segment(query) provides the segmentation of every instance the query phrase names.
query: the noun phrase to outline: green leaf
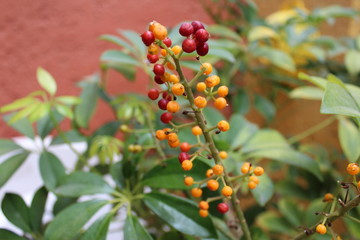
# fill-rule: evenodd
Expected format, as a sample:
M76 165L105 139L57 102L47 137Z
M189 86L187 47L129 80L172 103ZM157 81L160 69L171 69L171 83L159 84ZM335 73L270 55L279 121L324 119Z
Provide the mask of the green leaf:
M234 148L239 147L246 143L258 130L258 126L248 121L240 114L233 114L230 120L231 131L230 131L223 133L226 137L227 141L231 143L231 148Z
M109 226L111 221L113 217L113 213L109 213L107 214L93 223L85 232L82 236L80 240L105 240L107 235Z
M355 50L349 50L345 55L345 64L346 68L350 74L351 75L356 76L359 72L360 74L360 66L356 63L360 62L360 52Z
M17 154L12 156L4 161L0 164L0 187L2 187L15 172L22 164L25 161L29 154L29 152L21 152Z
M84 142L86 141L86 137L82 135L76 130L69 130L71 131L64 132L65 137L71 142L73 143L76 142ZM61 144L65 143L63 137L59 135L52 140L51 145L54 145Z
M247 93L244 89L240 89L236 95L234 97L232 102L233 104L233 111L236 113L244 114L248 113L248 112L250 108L250 101L249 97Z
M121 65L122 64L128 64L138 66L140 65L138 61L129 55L121 51L117 50L107 50L101 55L100 60L103 64L107 64L111 62L113 65L117 64Z
M0 229L0 232L1 240L28 240L25 238L21 237L14 233L8 230L4 229Z
M32 230L35 232L40 232L40 230L42 226L42 219L45 209L45 205L47 200L48 192L45 187L41 187L35 194L31 203L30 210L30 215Z
M151 240L153 239L146 229L141 225L137 217L132 215L128 215L125 222L124 231L124 239L139 240Z
M260 95L255 95L255 99L254 103L257 110L264 116L267 121L273 121L271 120L275 117L276 111L276 109L272 102L265 98Z
M54 123L54 122L51 118L51 116L53 116L56 122L60 124L63 121L64 117L54 110L50 110L49 114L46 115L37 122L37 129L38 133L42 139L49 135L50 132L55 128Z
M202 237L210 237L217 238L215 228L210 218L203 218L199 216L198 212L198 208L192 201L176 196L167 194L152 192L144 196L145 203L153 212L170 225L177 230L186 234Z
M57 111L57 112L66 117L72 120L73 118L73 112L71 108L67 106L59 104L56 104L55 107Z
M108 194L112 193L115 190L109 186L102 178L102 177L93 173L87 172L75 172L71 174L64 177L59 181L55 190L53 191L57 194L61 196L72 197L78 197L84 195L90 195L103 193Z
M307 208L305 212L305 216L304 223L307 225L305 226L310 226L315 224L323 217L315 215L315 212L321 212L325 211L326 205L322 200L322 198L320 199L313 199Z
M348 218L344 217L343 220L345 223L346 227L348 231L353 237L358 236L360 236L360 232L359 223L352 220Z
M250 230L252 239L255 240L271 240L270 238L264 231L257 227L251 227Z
M195 181L199 181L203 179L206 174L207 169L211 166L199 159L194 161L194 166L189 172L185 172L181 169L181 165L177 157L166 160L163 165L158 165L153 168L147 172L145 174L141 182L142 186L148 186L156 188L177 189L190 189L191 187L186 186L184 183L184 175L188 175L193 177Z
M6 139L0 139L0 155L10 152L15 150L22 149L22 147L18 145L14 142L10 140Z
M299 72L298 77L300 79L308 81L312 83L322 89L325 89L327 81L326 79L318 77L311 76L306 74L302 72Z
M28 119L22 119L14 123L9 123L14 114L7 114L9 115L5 115L3 118L9 125L10 126L15 129L20 133L32 139L33 139L35 135L31 124Z
M263 174L263 175L258 177L258 178L260 182L256 188L252 190L251 191L255 199L259 204L261 206L265 206L265 205L272 197L274 193L274 185L272 181L267 175L268 174Z
M267 59L274 65L282 69L286 70L290 72L294 72L296 71L296 67L295 63L292 58L289 54L280 50L268 47L263 46L261 47L257 47L253 49L252 54L256 57L262 57Z
M64 209L77 202L78 198L74 198L58 197L54 205L52 210L53 214L53 215L57 215L59 213Z
M292 98L296 98L312 100L321 100L324 94L324 92L321 88L310 86L300 86L302 87L298 87L291 91L289 95Z
M275 39L279 38L279 35L272 29L268 27L264 26L255 26L251 28L248 33L248 41L250 42L266 38L275 38Z
M210 57L217 57L224 60L228 60L227 61L232 63L235 62L235 58L231 52L222 48L210 48L209 53L205 56Z
M102 68L106 69L111 68L115 70L121 74L127 79L133 81L135 80L136 70L136 66L131 64L127 64L123 63L121 64L114 62L106 62L101 65Z
M2 202L2 206L1 206L3 213L10 222L24 231L28 233L31 233L30 216L29 209L24 201L19 195L10 193L7 193L3 199Z
M97 77L93 77L88 80L83 82L82 83L82 87L83 89L81 95L80 94L81 103L76 106L75 109L75 120L76 122L80 127L87 128L89 124L90 119L94 113L95 112L98 96L98 94Z
M40 67L38 67L37 72L37 77L39 85L51 95L55 95L56 91L57 91L57 87L55 79L53 78L51 74L44 69Z
M125 186L125 181L123 173L123 164L122 160L111 165L110 172L111 175L113 179L120 188L124 188Z
M59 159L53 154L49 152L43 152L40 157L40 162L39 160L40 167L40 171L44 184L48 190L53 191L59 182L62 177L66 175L64 166L63 165Z
M295 232L291 230L291 225L284 219L279 216L275 213L270 211L268 211L261 214L257 217L257 222L260 227L268 231L278 233L282 233L288 235L290 235Z
M50 110L50 106L51 107L49 102L46 102L38 104L37 108L32 111L29 116L29 121L33 123L44 117L45 115L49 115Z
M212 126L216 126L218 122L225 119L225 117L221 112L216 109L212 107L208 107L203 109L203 113L206 121L207 121L207 126L212 127Z
M39 102L34 102L33 104L28 106L17 112L13 115L9 121L10 126L12 124L13 124L18 121L29 116L32 113L38 109L42 104ZM31 122L30 118L29 121Z
M295 203L294 201L287 199L281 199L279 202L278 207L279 205L279 210L289 223L291 223L294 228L301 226L302 223L303 211L300 207L300 205Z
M351 8L345 7L338 5L331 5L329 6L328 6L316 9L313 13L312 16L317 18L324 19L338 17L353 17L359 15L359 12L356 10Z
M120 30L119 33L125 37L131 42L133 46L135 46L140 54L145 53L145 46L142 41L139 33L135 32L136 31L126 30Z
M360 146L360 132L358 128L349 120L345 118L341 117L340 119L339 117L339 131L338 131L340 143L343 150L347 158L350 162L356 162L360 155L360 148L357 146Z
M23 97L25 98L21 98L9 104L5 105L0 108L0 113L2 113L16 110L21 108L26 107L30 105L35 101L34 98L30 97Z
M72 96L59 96L61 97L56 97L56 101L57 101L63 104L70 105L75 105L80 103L81 101L82 100L78 97Z
M98 38L101 40L107 41L113 43L130 51L133 52L135 51L133 47L125 41L116 36L107 34L103 35L102 35Z
M96 212L108 202L104 200L91 200L74 204L60 212L50 223L47 227L45 233L44 238L47 239L55 240L74 239L81 232L81 228L85 225Z
M234 31L229 28L222 25L218 25L214 24L214 25L207 26L207 31L209 31L209 33L214 35L219 36L223 38L229 38L237 41L241 41L242 40L240 36Z

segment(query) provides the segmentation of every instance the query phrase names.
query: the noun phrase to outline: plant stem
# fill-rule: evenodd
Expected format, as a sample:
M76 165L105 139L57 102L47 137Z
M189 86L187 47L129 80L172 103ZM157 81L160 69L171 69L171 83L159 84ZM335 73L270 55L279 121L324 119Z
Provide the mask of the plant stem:
M356 218L349 215L344 215L345 218L349 218L348 219L353 221L359 224L360 224L360 220Z

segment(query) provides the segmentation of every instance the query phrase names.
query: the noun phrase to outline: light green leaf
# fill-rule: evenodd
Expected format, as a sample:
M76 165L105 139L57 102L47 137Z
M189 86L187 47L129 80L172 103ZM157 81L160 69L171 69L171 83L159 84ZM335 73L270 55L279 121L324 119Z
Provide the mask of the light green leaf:
M234 97L232 102L233 110L235 113L246 114L250 109L250 100L248 94L244 89L240 89L236 95Z
M6 139L0 139L0 155L10 152L15 150L22 149L22 147L18 145L14 142L10 140Z
M224 133L221 133L225 135L228 142L231 142L231 148L236 148L241 146L247 142L255 133L258 129L257 125L254 124L248 121L240 114L233 114L230 120L230 125L232 130Z
M33 104L28 106L17 112L13 115L9 121L9 124L13 124L18 121L24 118L25 118L35 111L37 108L41 106L41 103L39 102L34 102Z
M29 154L29 152L21 152L13 156L4 161L0 164L0 187L2 187L15 172L22 164L25 161Z
M306 74L302 72L301 71L298 75L298 78L304 80L308 81L312 83L322 89L325 89L327 81L326 79L318 77L311 76Z
M23 118L14 123L11 123L10 125L10 119L14 116L13 112L12 114L5 115L3 118L9 125L15 129L20 133L32 139L33 139L35 135L31 124L28 119Z
M113 213L109 213L104 216L96 221L87 229L83 235L80 240L105 240L107 235L109 226L111 221L113 217Z
M42 139L46 137L55 127L54 120L50 119L52 115L56 122L56 123L60 124L63 121L64 117L58 113L58 112L53 109L52 109L48 112L50 113L46 115L42 118L38 120L37 125L37 130L39 135Z
M124 64L128 64L132 65L139 66L139 62L131 56L121 51L117 50L107 50L101 55L100 60L103 64L107 64L111 62L113 64L111 65L120 64L118 65Z
M291 91L289 95L292 98L296 98L312 100L321 100L324 94L324 93L323 89L317 87L311 86L300 86L302 87L298 87Z
M209 57L213 57L212 56L225 60L226 60L230 62L235 62L235 59L233 55L230 51L220 48L210 48L209 53L205 56Z
M60 212L50 223L46 228L44 238L54 240L64 240L73 239L80 234L82 228L99 209L105 205L108 202L104 200L91 200L74 204Z
M29 117L28 117L30 122L35 122L44 117L44 116L49 114L50 110L50 103L48 102L43 102L45 103L40 103L37 107L37 108L33 110Z
M214 25L207 26L207 32L208 30L210 34L222 37L223 38L230 38L237 41L240 41L241 39L240 35L239 35L235 32L229 28L222 25L218 25L214 24Z
M225 117L221 112L216 109L212 107L207 107L203 109L203 113L206 121L207 121L207 124L209 127L216 126L218 122L225 119Z
M338 131L340 143L343 150L347 158L350 162L356 162L360 155L360 132L358 128L349 120L345 118L341 117L340 119L339 117L339 131Z
M56 91L57 91L57 87L55 79L53 78L51 74L44 69L40 67L38 67L37 72L37 77L39 85L44 89L51 95L55 95Z
M300 205L295 203L294 201L287 199L281 199L279 202L278 207L279 205L279 210L289 223L291 223L295 228L301 225L302 223L303 213L303 209L301 209Z
M0 108L0 113L8 112L11 111L16 110L21 108L26 107L30 105L35 101L34 98L30 97L24 97L26 98L21 98L9 104L5 105Z
M63 104L70 105L75 105L80 103L81 101L82 100L78 97L72 96L59 96L61 97L57 97L56 100L57 101Z
M354 76L360 73L360 63L359 65L360 59L360 52L355 50L349 50L345 55L345 65L349 73Z
M48 190L53 191L59 182L62 177L65 176L65 169L63 165L59 159L53 154L49 152L43 152L40 157L40 162L39 160L40 167L40 171L44 184Z
M267 175L268 174L263 174L263 175L258 177L258 178L260 182L255 189L251 190L252 193L255 199L259 204L261 206L265 206L265 205L272 197L274 193L274 185L272 181Z
M8 230L4 229L0 229L0 232L1 240L27 240L27 238L25 238L21 237L14 233Z
M282 69L286 70L290 72L294 72L296 71L296 67L295 63L292 58L289 54L280 50L268 47L263 46L261 47L257 47L252 50L252 52L253 56L258 57L262 57L267 59L274 65Z
M132 215L128 215L125 222L124 231L124 239L139 240L151 240L153 239L149 233L140 223L137 217Z
M274 118L276 113L276 109L272 102L265 98L260 95L255 95L255 99L254 103L256 108L265 118L268 122L270 121Z
M268 27L264 26L256 26L251 28L248 34L248 41L252 42L260 39L269 38L278 38L279 36L274 30Z
M57 104L56 103L55 107L58 112L62 115L70 119L73 119L74 114L73 113L72 109L69 107L65 105Z
M312 15L317 18L325 19L329 18L340 17L353 17L359 15L359 12L356 10L351 8L345 7L338 5L331 5L329 6L328 6L316 9Z
M135 51L133 47L125 41L118 37L113 35L105 34L106 35L102 35L98 38L101 40L107 41L115 44L119 46L125 48L123 49L131 50L129 51L133 52Z

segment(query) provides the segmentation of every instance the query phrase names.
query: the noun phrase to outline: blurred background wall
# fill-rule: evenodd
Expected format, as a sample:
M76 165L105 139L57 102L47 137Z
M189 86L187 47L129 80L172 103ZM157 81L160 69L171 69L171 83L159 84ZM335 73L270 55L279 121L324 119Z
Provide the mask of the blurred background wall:
M48 70L54 76L58 83L58 94L67 95L80 93L75 84L85 76L98 71L98 59L102 51L113 47L113 45L97 40L98 35L107 33L114 34L117 29L130 29L142 32L147 24L154 19L168 26L173 26L181 21L197 19L210 25L211 21L202 7L202 1L196 0L174 0L170 1L150 0L129 1L113 0L63 0L59 1L39 0L34 1L24 0L0 0L0 56L1 60L0 69L0 105L6 104L39 88L35 77L36 67L41 66ZM129 83L116 74L111 83L111 87L115 92L133 91L145 93L147 77L138 74L136 83ZM349 20L339 20L335 26L324 26L324 30L331 35L343 36L348 34ZM255 0L263 17L278 9L281 0ZM340 4L348 7L352 4L352 0L320 0L316 1L305 0L306 5L310 8L318 7L330 4ZM95 119L94 126L98 126L102 123L113 118L109 110L102 106L100 117ZM0 137L8 137L18 135L13 131L5 126L4 122L0 119ZM314 111L318 112L318 107L314 106Z

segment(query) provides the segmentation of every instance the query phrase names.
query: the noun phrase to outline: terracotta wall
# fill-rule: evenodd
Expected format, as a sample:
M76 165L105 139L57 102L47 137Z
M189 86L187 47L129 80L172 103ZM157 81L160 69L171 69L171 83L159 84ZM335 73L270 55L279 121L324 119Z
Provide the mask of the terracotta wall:
M32 91L39 89L36 83L35 72L37 67L41 66L51 72L58 82L59 95L76 94L80 91L75 85L84 76L94 73L98 68L98 58L102 51L114 46L97 40L98 36L105 33L116 33L116 29L131 29L141 32L149 21L154 19L167 25L174 25L181 21L197 19L208 23L212 23L201 6L201 1L191 0L174 0L170 1L150 0L127 1L121 0L64 0L58 1L40 0L34 1L13 0L9 1L0 1L0 57L1 61L0 68L0 105L3 105ZM133 91L145 92L145 85L146 77L140 75L135 83L130 83L121 79L117 76L119 81L112 85L117 92ZM280 0L257 0L262 15L266 15L278 8ZM93 124L97 125L113 117L106 108L101 108L102 118L97 118ZM0 122L0 138L18 135ZM305 3L312 7L325 5L329 3L340 3L334 0L313 1L309 0ZM331 29L332 33L342 35L346 34L346 26L341 28ZM342 0L341 4L350 5L350 0Z

